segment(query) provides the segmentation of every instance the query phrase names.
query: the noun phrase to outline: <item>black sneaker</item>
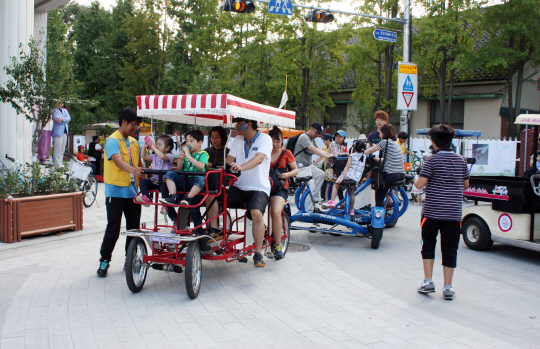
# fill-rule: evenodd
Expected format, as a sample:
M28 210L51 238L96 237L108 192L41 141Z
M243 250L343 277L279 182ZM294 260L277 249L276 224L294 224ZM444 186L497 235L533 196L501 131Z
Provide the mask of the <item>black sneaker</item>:
M109 261L105 260L101 262L100 261L100 265L98 270L97 271L97 275L101 277L106 277L107 275L107 271L109 267Z
M255 253L253 259L254 263L254 267L265 267L265 263L263 259L263 257L260 253L256 252Z
M223 232L220 230L215 228L211 228L209 234L215 241L221 241L223 238Z
M189 202L190 200L187 195L184 195L183 199L181 200L180 205L189 205Z
M282 245L280 244L275 246L273 250L274 257L276 260L280 260L280 259L284 258L284 255L282 251Z
M173 194L168 197L164 198L160 198L159 201L161 203L166 205L169 204L177 204L177 199L176 194Z

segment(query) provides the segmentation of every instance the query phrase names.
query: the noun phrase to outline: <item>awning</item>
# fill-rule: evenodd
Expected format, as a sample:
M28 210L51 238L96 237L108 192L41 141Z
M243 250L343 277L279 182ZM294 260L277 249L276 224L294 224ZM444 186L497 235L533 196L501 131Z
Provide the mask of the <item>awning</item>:
M278 128L282 131L284 139L288 139L289 137L293 137L299 134L305 133L305 131L301 130L292 129L288 128L280 127ZM272 129L267 128L259 128L259 130L263 133L269 133L267 132Z
M280 109L256 103L227 94L204 94L202 95L157 95L137 96L137 112L138 116L155 118L161 120L180 123L207 126L216 126L233 127L232 119L238 117L255 120L262 124L274 125L295 128L295 112Z
M456 135L456 137L481 137L481 132L479 131L467 130L463 130L455 129ZM427 129L417 129L416 132L417 135L427 135L430 129L426 128Z

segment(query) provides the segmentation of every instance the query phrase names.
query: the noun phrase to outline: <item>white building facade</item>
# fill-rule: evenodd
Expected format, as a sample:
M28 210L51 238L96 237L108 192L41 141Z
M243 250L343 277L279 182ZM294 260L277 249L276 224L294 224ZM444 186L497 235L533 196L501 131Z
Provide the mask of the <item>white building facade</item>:
M45 44L47 29L47 12L66 4L70 0L0 0L0 85L5 86L7 79L4 67L11 65L11 57L18 57L21 43L27 50L30 37L40 41L42 50ZM0 158L4 159L6 154L22 162L31 162L31 144L34 125L27 121L23 115L18 115L10 105L0 103Z

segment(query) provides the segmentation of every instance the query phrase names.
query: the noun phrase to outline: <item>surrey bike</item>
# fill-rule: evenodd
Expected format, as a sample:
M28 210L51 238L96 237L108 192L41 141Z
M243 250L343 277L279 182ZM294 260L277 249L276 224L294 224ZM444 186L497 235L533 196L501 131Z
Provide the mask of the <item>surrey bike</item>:
M318 232L339 235L346 235L360 237L367 237L371 239L371 247L377 250L383 235L383 227L393 227L397 221L407 210L409 201L405 191L403 187L415 177L407 174L404 180L394 182L384 203L385 207L377 207L365 206L359 209L354 209L354 215L351 215L351 203L349 190L355 186L356 182L352 180L343 180L341 186L344 190L345 197L332 208L326 211L315 209L313 213L306 211L306 199L314 200L308 183L313 177L297 177L297 181L300 185L295 194L295 203L299 211L290 217L290 223L306 223L310 225L291 225L292 230L307 230L314 233ZM347 161L347 157L336 157L336 174L338 178ZM359 185L354 194L356 197L371 184L371 177ZM365 174L370 170L371 155L366 162ZM394 191L400 194L395 196Z
M153 228L144 225L139 229L127 231L121 234L133 237L129 244L126 259L126 282L132 292L142 291L149 268L166 272L185 273L186 290L189 297L194 300L199 294L202 281L202 260L223 260L227 262L247 262L246 256L252 255L255 251L255 243L248 243L247 220L245 206L231 207L227 206L228 190L242 173L232 173L227 163L221 168L213 168L206 171L174 171L183 176L192 175L205 176L206 188L186 205L168 204L166 206L178 209L177 219L169 225L158 223L159 210L162 204L158 203L159 192L153 189L153 202L143 204L153 206L154 212ZM258 104L229 95L219 95L142 96L138 96L138 115L197 125L232 127L232 117L246 117L261 122L266 122L272 120L273 124L294 128L295 113ZM290 232L288 214L282 213L283 230L281 235L282 243L282 251L285 256L289 244ZM263 250L271 249L274 241L269 213L264 232ZM219 213L214 217L209 217L204 202L208 198L219 205ZM191 218L191 209L205 209L200 224L194 225ZM216 220L223 231L218 236L206 234L210 231L210 222ZM144 173L150 175L158 175L160 185L167 171L146 169ZM177 189L179 194L187 193L185 186ZM142 205L134 197L134 202Z

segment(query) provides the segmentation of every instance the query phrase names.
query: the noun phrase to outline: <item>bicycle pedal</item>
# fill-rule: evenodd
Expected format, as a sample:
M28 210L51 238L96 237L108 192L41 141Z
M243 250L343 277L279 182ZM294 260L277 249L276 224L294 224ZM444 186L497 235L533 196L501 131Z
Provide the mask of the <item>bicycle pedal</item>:
M274 259L274 254L271 252L267 252L266 254L266 258L273 259Z
M248 259L247 258L243 256L239 256L238 258L237 256L237 261L241 263L247 263L248 261Z

